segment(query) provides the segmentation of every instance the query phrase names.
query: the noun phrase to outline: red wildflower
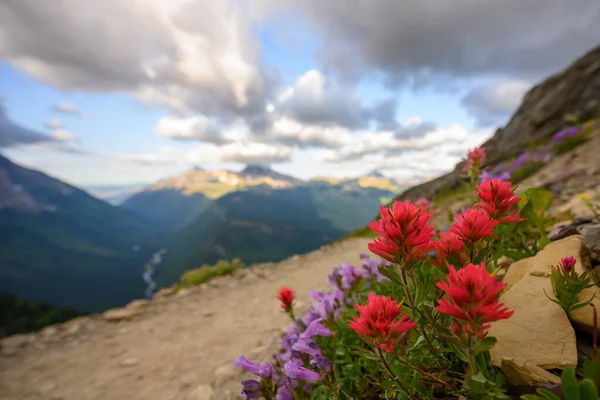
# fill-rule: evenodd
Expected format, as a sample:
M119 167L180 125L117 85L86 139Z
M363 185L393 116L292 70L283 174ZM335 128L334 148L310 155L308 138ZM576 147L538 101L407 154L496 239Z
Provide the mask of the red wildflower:
M280 301L281 302L281 306L286 312L292 309L292 304L295 297L295 291L285 286L280 288L278 297L277 297Z
M489 179L476 187L477 195L481 201L474 206L484 210L492 218L504 223L520 222L526 220L519 217L518 211L514 211L507 215L509 208L514 204L520 201L521 197L516 197L510 182L497 179Z
M467 257L464 251L464 245L460 238L454 233L450 233L440 232L440 240L434 243L437 250L437 256L433 263L435 265L442 266L446 266L449 259L456 258L459 263L462 264L466 263Z
M463 214L456 217L454 222L449 231L451 233L455 234L464 241L474 243L491 235L494 229L499 223L499 221L492 219L481 210L469 209Z
M447 282L441 281L436 283L436 286L445 292L446 297L442 298L436 308L440 312L450 315L457 320L457 325L453 325L452 330L456 332L460 331L459 326L465 331L482 339L486 330L490 327L489 323L510 317L514 313L498 301L499 293L507 284L496 280L487 270L484 264L477 266L469 263L466 267L457 271L453 266L449 266L449 272Z
M570 272L573 268L576 263L576 261L575 257L570 256L572 257L563 257L559 263L559 267L563 269L568 272Z
M427 212L409 201L403 202L396 201L388 208L380 207L380 218L368 226L381 236L367 245L372 252L391 262L399 263L411 260L425 257L426 253L433 248L434 244L431 240L434 228L428 224L430 217Z
M430 203L426 198L419 198L415 203L416 206L423 209L423 210L428 211L431 209L432 205L431 201Z
M410 320L407 315L403 315L399 320L395 320L402 313L402 306L389 297L377 295L371 291L368 296L366 305L355 304L355 308L359 311L360 316L354 316L352 321L347 325L352 329L362 338L369 343L374 345L389 353L393 353L393 346L396 341L402 337L405 332L416 327L416 323Z
M467 162L463 168L463 172L467 172L472 169L479 169L481 165L485 164L486 156L485 149L482 147L478 147L468 152L467 158Z

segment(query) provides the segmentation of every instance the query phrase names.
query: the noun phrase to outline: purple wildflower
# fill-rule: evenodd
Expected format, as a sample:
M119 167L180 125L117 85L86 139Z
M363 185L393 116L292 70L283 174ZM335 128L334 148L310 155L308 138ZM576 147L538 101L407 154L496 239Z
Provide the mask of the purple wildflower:
M257 375L263 378L266 378L272 375L272 368L270 364L265 362L258 364L253 362L248 359L243 355L234 361L233 365L236 367L252 373Z
M298 379L308 381L320 381L322 376L318 373L291 362L289 362L284 365L284 371L286 375L290 378L294 379Z
M503 173L497 176L496 179L498 179L504 181L508 181L510 178L510 174L507 172L503 172Z
M263 395L260 391L261 387L261 383L255 380L245 380L241 382L243 387L241 393L242 399L253 400L259 399Z
M320 292L315 290L311 290L310 292L309 290L309 296L313 297L314 299L318 301L321 300L326 297L326 294L324 292Z
M312 307L315 313L319 315L323 320L328 320L333 315L334 311L331 299L325 298L321 300L313 303Z
M321 350L313 339L301 339L291 347L293 348L291 349L313 356L320 353Z
M294 400L293 394L291 392L286 386L280 386L278 389L277 394L275 400Z
M347 289L351 287L358 278L362 277L360 270L350 264L346 263L342 263L339 267L339 270L342 277L342 282L341 289Z
M310 362L311 367L315 367L319 369L322 373L327 373L332 369L332 365L327 358L322 355L318 353L317 353L313 355L313 358Z
M321 324L321 318L312 321L307 327L305 331L300 334L300 338L304 339L309 338L316 335L321 336L331 336L332 332Z
M327 282L332 286L337 287L341 279L340 270L339 272L339 267L335 267L333 271L327 278Z

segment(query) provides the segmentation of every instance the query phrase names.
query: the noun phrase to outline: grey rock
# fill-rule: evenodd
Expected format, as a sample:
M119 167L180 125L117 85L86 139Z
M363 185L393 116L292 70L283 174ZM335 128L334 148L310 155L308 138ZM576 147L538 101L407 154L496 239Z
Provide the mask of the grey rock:
M580 228L581 233L584 239L586 246L591 250L596 252L600 252L600 224L596 224L592 225L585 225Z

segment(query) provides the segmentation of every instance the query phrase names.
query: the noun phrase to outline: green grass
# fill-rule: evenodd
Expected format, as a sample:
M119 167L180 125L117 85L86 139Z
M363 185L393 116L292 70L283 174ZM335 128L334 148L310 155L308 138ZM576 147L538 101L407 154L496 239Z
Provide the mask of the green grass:
M230 275L235 271L239 270L245 267L244 263L240 259L236 258L231 261L223 260L218 261L215 265L209 265L205 264L198 268L187 271L181 276L179 286L182 287L188 287L200 285L218 276Z

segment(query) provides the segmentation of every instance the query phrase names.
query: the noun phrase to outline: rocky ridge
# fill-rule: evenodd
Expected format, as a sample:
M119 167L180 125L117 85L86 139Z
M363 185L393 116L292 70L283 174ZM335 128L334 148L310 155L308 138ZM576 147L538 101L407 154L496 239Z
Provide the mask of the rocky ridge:
M575 114L588 109L592 106L597 107L600 100L600 47L596 47L581 57L564 70L548 78L528 91L523 98L522 102L505 127L498 129L493 136L482 145L486 148L487 158L487 164L494 164L517 155L533 143L538 143L547 140L564 126L565 117ZM422 197L432 198L435 193L444 189L450 189L459 185L462 181L461 171L463 166L461 161L452 172L406 190L397 197L398 200L416 200Z

